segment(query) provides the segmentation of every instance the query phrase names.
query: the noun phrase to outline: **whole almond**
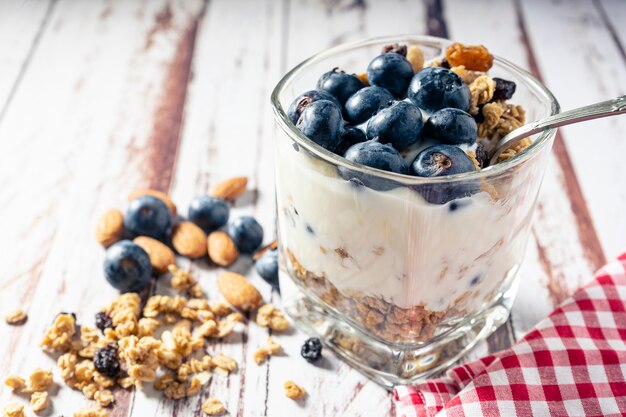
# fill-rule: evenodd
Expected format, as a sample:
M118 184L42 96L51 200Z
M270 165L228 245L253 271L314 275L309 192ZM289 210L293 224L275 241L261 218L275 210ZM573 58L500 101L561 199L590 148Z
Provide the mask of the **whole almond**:
M263 298L257 289L243 276L239 274L231 272L224 272L218 279L218 288L226 300L235 307L245 311L251 310L259 307L263 302Z
M248 180L247 177L234 177L223 181L217 184L213 189L211 193L212 196L227 200L234 200L242 194L246 189L247 184Z
M174 225L172 232L172 244L175 250L180 254L189 258L199 258L203 256L207 253L207 238L204 232L198 226L191 222L185 221Z
M239 252L234 242L228 234L222 231L215 231L209 234L207 241L208 254L211 260L216 264L222 266L227 266L233 263L239 257Z
M110 209L101 216L97 224L96 231L96 237L99 243L106 247L110 246L123 238L124 234L124 221L122 211L115 209Z
M128 194L127 199L129 201L133 200L139 197L147 195L152 196L161 200L169 209L172 215L175 216L177 211L176 205L174 203L169 197L168 195L160 191L152 189L138 189Z
M139 236L132 241L146 251L149 256L151 264L154 270L160 274L167 272L169 265L176 265L176 258L174 252L167 246L158 240L144 236Z

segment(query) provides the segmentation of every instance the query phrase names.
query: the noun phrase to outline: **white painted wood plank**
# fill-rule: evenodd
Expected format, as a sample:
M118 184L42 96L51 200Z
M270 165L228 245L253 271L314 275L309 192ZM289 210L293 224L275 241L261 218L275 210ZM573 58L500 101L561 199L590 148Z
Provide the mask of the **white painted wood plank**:
M23 2L7 1L0 2L0 116L5 105L20 78L20 74L27 69L29 56L36 51L36 40L43 32L45 19L52 5L52 0L46 1L31 0Z
M154 162L149 160L155 107L159 104L170 61L176 54L181 34L202 3L186 1L173 5L170 25L165 29L155 22L155 15L163 11L165 2L61 2L56 5L50 23L50 30L41 40L41 44L0 128L0 199L5 217L12 220L10 224L4 223L0 243L3 259L11 259L11 266L0 273L3 311L20 306L29 311L29 321L22 327L0 326L0 350L5 353L0 362L0 375L15 373L26 376L36 366L53 367L54 361L39 349L38 344L44 330L59 311L76 311L80 322L92 325L94 314L117 294L105 281L102 275L103 252L94 240L93 228L98 215L109 207L123 207L127 192L152 180L145 177L143 169ZM85 402L82 395L63 386L53 398L54 408L51 412L69 414ZM7 389L0 396L2 404L14 398ZM153 37L153 46L147 47L148 37Z
M599 7L599 13L604 12L622 47L622 51L626 46L626 27L623 25L626 20L626 2L619 0L597 0L593 3Z
M582 0L576 0L565 3L554 1L541 1L533 0L521 3L544 80L559 100L563 109L569 109L626 94L626 64L593 3ZM626 165L619 163L612 163L607 160L608 155L624 155L626 151L626 117L621 116L561 128L563 136L605 252L609 258L614 257L626 249L624 234L626 230L626 220L623 209L626 204L626 187L618 186L626 176ZM549 25L541 23L543 16L553 16Z

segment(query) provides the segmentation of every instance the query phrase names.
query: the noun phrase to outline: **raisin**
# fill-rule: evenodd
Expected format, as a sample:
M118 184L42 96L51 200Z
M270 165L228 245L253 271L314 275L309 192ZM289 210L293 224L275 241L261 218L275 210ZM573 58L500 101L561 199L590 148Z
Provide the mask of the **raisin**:
M381 51L381 54L392 53L396 53L406 57L407 53L407 46L403 44L400 44L397 43L393 44L389 44L384 46Z
M321 358L322 346L321 342L319 338L310 338L306 340L301 349L301 356L306 360L311 363L318 361Z
M489 157L487 152L482 144L478 143L475 152L477 162L478 161L481 168L485 168L489 161Z
M472 115L472 116L476 122L477 123L482 123L485 119L484 115L482 112L482 110L484 106L484 104L480 104L479 106L478 104L478 111L476 115Z
M104 330L108 328L114 328L111 317L106 313L104 312L98 312L95 316L95 323L96 327L102 331L104 334Z
M516 89L516 85L515 82L506 80L499 78L493 78L496 85L493 96L492 101L508 100L512 97Z
M481 45L473 46L466 46L459 43L454 43L446 49L446 59L452 67L462 65L468 70L487 72L493 64L493 57L485 47Z
M102 348L96 350L94 357L94 365L97 371L104 375L111 377L116 377L120 370L120 363L118 355L118 351L117 347L113 344L109 344Z
M451 67L447 59L444 57L441 61L441 62L439 66L443 68L450 69Z

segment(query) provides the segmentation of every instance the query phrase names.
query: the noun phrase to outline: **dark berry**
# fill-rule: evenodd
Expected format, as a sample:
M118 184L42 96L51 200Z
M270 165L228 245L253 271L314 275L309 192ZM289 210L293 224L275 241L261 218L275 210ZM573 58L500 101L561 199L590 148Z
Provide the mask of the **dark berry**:
M354 144L363 142L367 140L365 133L360 129L354 126L348 125L346 124L343 129L341 136L341 140L338 146L335 151L336 154L343 156L347 150Z
M104 262L104 270L107 281L115 288L122 292L137 292L146 287L150 280L152 269L148 254L138 245L128 240L123 240L114 244L107 249Z
M419 153L411 165L411 171L414 175L424 177L439 177L477 170L470 158L459 148L455 146L442 144L428 147ZM478 186L476 182L468 180L455 182L421 185L415 187L418 192L429 202L435 204L444 204L450 201L464 197L470 196L478 190ZM454 211L456 206L450 210Z
M407 88L414 74L413 67L404 56L396 53L387 53L374 58L367 67L367 76L368 80L371 85L385 88L396 97L401 98L406 96Z
M485 149L485 147L480 143L478 143L475 152L476 158L481 168L483 168L487 166L489 162L489 155Z
M127 231L133 236L148 236L156 239L163 240L170 234L172 225L172 220L170 212L168 208L162 200L148 195L136 198L130 202L124 218L124 225Z
M230 209L227 202L219 198L208 196L197 196L190 203L188 211L188 216L189 220L196 224L206 232L210 232L220 228L228 222Z
M445 57L441 60L441 62L439 66L446 69L450 69L451 67L449 63Z
M290 121L295 125L300 117L303 110L310 104L316 101L321 100L328 100L334 102L339 109L341 106L340 104L334 96L325 91L316 90L312 90L302 94L295 99L290 106L287 111L287 115Z
M310 338L306 340L301 349L301 356L306 360L311 363L318 361L322 356L322 346L321 342L319 338Z
M114 327L112 322L112 318L105 312L98 312L95 316L95 323L96 327L102 331L104 333L105 329Z
M459 109L453 108L444 108L434 113L429 117L424 126L424 136L430 139L434 139L441 143L453 145L458 145L462 144L471 145L476 141L477 133L477 124L470 114Z
M333 151L337 148L341 139L341 130L343 125L343 121L340 109L332 102L328 100L318 100L305 108L295 126L306 136L314 142L328 150Z
M228 232L241 253L248 254L253 253L261 245L263 238L263 230L261 226L253 217L247 216L243 216L238 218L229 225Z
M506 80L500 78L494 77L493 79L496 85L493 96L492 101L508 100L512 97L516 90L516 86L515 82Z
M403 56L406 57L407 53L407 46L404 44L393 43L395 44L389 44L384 46L381 51L381 54L391 53L395 53Z
M387 171L404 174L408 173L409 169L408 165L399 152L391 146L387 144L382 144L376 141L368 141L356 144L349 148L344 157L352 162ZM357 184L361 184L373 189L382 191L391 189L397 187L397 183L391 181L387 179L364 173L340 166L339 171L342 177Z
M268 250L256 261L255 266L256 270L261 277L267 282L274 287L278 288L278 253L277 248L273 250Z
M355 75L348 74L335 68L331 71L325 73L318 79L317 86L318 90L325 91L333 96L343 105L349 97L365 86Z
M116 346L112 344L108 344L107 346L97 349L94 355L94 365L97 371L102 374L112 378L117 376L120 370L120 361L118 355L118 350Z
M387 89L376 86L369 86L359 90L346 101L344 110L348 119L352 124L357 125L366 121L375 114L382 108L387 107L388 103L394 100L393 96Z
M408 96L410 100L420 108L429 112L434 112L443 108L451 107L460 109L464 111L469 111L470 99L470 93L469 88L458 75L447 69L439 67L428 67L418 72L411 81L408 91Z
M412 103L404 101L400 101L380 111L367 122L366 134L368 139L377 139L381 143L388 143L398 150L402 150L415 143L419 140L422 132L423 124L421 111Z

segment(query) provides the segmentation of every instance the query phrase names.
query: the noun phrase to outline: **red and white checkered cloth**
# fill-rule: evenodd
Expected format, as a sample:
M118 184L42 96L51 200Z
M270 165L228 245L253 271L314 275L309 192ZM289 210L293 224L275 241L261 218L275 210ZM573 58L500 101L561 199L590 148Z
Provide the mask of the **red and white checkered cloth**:
M597 273L594 281L579 290L512 347L501 352L449 370L444 378L425 382L414 386L398 386L393 390L397 417L411 417L452 416L456 417L505 416L519 417L534 416L626 416L626 253L614 262L607 265Z

